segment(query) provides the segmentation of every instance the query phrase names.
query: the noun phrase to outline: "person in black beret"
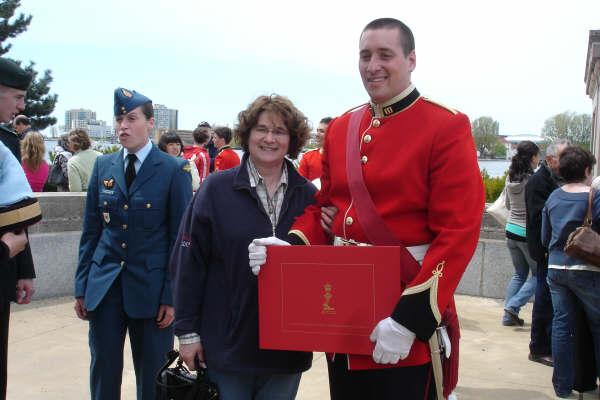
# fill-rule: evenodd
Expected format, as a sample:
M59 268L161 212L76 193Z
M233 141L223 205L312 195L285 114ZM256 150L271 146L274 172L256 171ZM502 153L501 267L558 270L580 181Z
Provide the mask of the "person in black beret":
M5 399L6 395L7 373L7 356L8 334L10 311L10 302L15 301L20 304L29 303L34 292L33 278L35 278L35 274L32 256L25 232L18 234L7 232L0 237L0 399ZM0 58L0 123L7 123L24 110L26 92L33 78L15 62L5 58ZM9 148L20 164L20 146L19 139L14 132L0 124L0 141Z

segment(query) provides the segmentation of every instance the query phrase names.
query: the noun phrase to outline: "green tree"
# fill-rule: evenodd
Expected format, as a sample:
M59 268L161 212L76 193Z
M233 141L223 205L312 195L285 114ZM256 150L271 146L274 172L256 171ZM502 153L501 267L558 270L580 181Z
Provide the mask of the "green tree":
M50 90L50 85L53 79L50 70L45 70L43 76L38 78L38 72L34 69L35 63L30 61L28 65L23 68L33 76L32 83L27 93L24 114L31 118L32 125L32 129L37 130L41 130L56 123L56 118L49 116L54 110L58 97L56 94L49 94ZM20 0L0 0L0 55L6 54L10 49L12 44L7 44L6 40L13 38L26 31L32 19L31 15L18 14L15 18L15 11L20 5ZM20 66L21 62L15 60Z
M591 145L592 127L591 116L588 114L578 114L571 111L567 111L548 118L545 122L542 131L542 135L548 143L558 139L567 139L572 143L583 147L589 150Z
M15 11L20 5L20 0L2 0L0 3L0 55L6 54L10 49L12 45L10 44L3 44L8 38L14 38L25 31L26 31L31 21L32 17L31 14L27 16L21 13L11 22L10 19L13 18Z
M476 119L472 123L472 132L476 147L479 152L480 157L487 158L495 156L498 151L499 145L503 145L498 135L499 129L499 123L490 117L484 116Z

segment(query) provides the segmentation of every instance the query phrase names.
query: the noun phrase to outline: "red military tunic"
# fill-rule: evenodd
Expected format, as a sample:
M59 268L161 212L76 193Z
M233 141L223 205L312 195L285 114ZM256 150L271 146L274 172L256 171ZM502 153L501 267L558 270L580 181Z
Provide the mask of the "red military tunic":
M186 159L194 161L198 171L200 182L201 183L206 179L209 173L210 165L210 157L206 149L202 147L192 146L187 146L184 148L183 157Z
M308 151L304 153L301 159L298 171L301 175L310 181L314 180L321 177L322 173L321 158L321 149L319 148Z
M417 338L408 357L400 361L399 366L420 365L430 361L430 352L426 343L441 320L441 315L452 300L454 292L477 246L484 204L484 191L478 165L468 117L422 97L412 87L380 107L371 105L369 111L364 113L360 123L360 150L363 177L377 210L392 233L407 247L431 243L422 263L422 268L414 280L408 284L391 315L397 321L416 334ZM331 239L320 226L320 205L335 205L339 210L332 224L334 235L360 242L368 242L355 211L348 186L346 172L346 141L350 112L330 122L324 145L322 185L316 205L308 207L292 228L289 235L295 235L307 244L331 244Z
M215 158L214 165L214 170L215 172L229 169L235 167L240 164L240 159L237 154L230 146L226 145L219 150Z

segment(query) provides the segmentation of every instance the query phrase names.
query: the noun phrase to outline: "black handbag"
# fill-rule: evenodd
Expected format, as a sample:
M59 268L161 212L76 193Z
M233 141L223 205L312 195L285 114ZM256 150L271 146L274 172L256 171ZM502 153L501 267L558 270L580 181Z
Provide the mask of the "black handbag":
M218 400L219 396L217 388L215 384L209 381L206 375L206 369L199 368L195 374L191 372L183 365L183 361L179 356L178 350L171 350L167 355L167 361L159 371L156 378L156 400ZM170 367L175 360L177 360L176 367Z

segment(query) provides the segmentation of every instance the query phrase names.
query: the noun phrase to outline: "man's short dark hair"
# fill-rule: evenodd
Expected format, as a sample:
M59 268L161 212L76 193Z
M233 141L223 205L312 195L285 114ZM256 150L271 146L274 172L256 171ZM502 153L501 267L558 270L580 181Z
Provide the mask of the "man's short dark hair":
M209 122L204 121L200 122L197 126L199 128L203 127L211 129L212 128L210 124L208 123Z
M404 56L408 56L415 48L415 42L413 34L410 28L405 24L399 20L392 18L380 18L374 20L367 24L361 33L361 37L364 32L368 30L387 29L397 29L399 33L399 37L400 43L403 49Z
M203 127L197 127L192 133L193 139L196 144L204 144L210 140L210 129L211 128L202 126Z
M214 133L220 138L224 140L227 145L231 141L232 135L232 130L228 127L223 127L225 126L221 127L217 127L214 129Z
M15 125L31 125L30 120L27 116L23 115L18 115L20 116L15 117L14 122Z
M592 153L578 146L569 146L560 153L559 160L559 173L560 175L566 183L576 183L585 181L586 177L586 171L592 169L596 162L596 159Z
M327 125L331 122L333 118L331 117L325 117L321 119L319 123L322 124L327 124Z
M183 150L183 144L182 140L178 134L173 130L169 130L161 135L159 141L158 145L159 149L163 151L163 152L167 152L167 145L171 143L178 143L180 146L180 155Z

